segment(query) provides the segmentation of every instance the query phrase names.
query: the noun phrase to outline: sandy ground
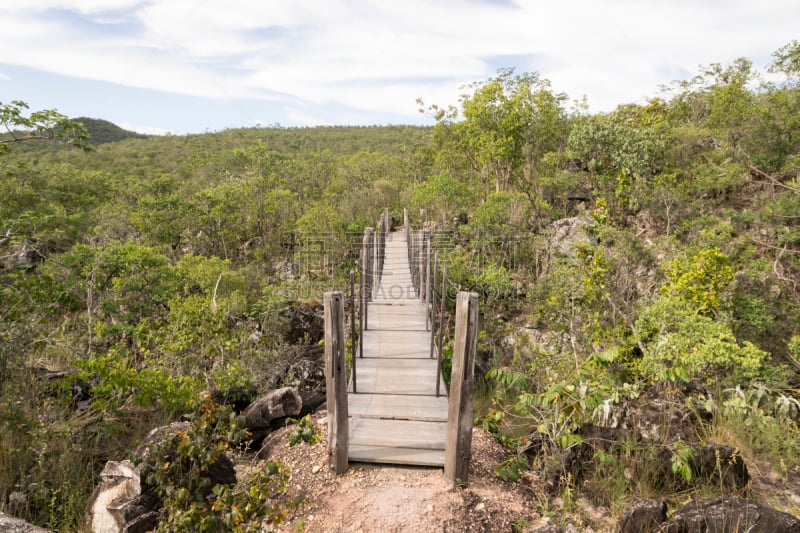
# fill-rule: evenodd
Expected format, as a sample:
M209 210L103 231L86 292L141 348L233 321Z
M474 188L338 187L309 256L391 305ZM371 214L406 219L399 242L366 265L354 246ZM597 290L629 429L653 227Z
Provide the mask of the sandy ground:
M353 463L345 474L336 476L327 466L327 436L324 412L314 414L314 421L323 433L323 438L316 446L300 445L290 448L284 439L276 435L270 457L280 461L292 470L287 496L305 495L305 503L283 524L271 530L281 532L424 532L451 532L516 531L515 525L529 523L539 518L535 503L537 499L532 483L503 483L494 474L494 470L507 454L497 442L480 428L474 428L470 479L467 487L455 487L445 479L442 468L407 467Z

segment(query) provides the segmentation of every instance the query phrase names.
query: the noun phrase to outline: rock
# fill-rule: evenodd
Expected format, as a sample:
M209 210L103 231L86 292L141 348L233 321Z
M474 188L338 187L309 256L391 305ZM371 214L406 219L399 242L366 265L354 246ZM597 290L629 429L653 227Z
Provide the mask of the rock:
M715 486L720 487L726 491L733 492L745 487L749 483L750 479L747 467L741 455L736 448L712 443L708 443L703 447L695 450L695 455L689 462L695 479L706 481Z
M659 443L672 443L678 441L692 442L698 433L698 422L706 418L706 414L691 409L686 406L686 397L703 391L694 390L698 387L692 383L688 383L683 390L677 390L661 385L647 387L636 399L627 401L624 405L617 407L618 411L613 418L617 423L615 427L625 429L644 440Z
M183 421L179 422L174 422L166 426L162 426L151 430L134 452L136 456L145 460L149 454L149 448L154 445L164 445L168 440L173 438L177 433L186 431L190 426L189 422Z
M148 533L155 529L159 516L158 512L153 511L141 515L130 520L126 525L122 533Z
M49 533L49 530L33 525L21 519L16 518L0 511L0 532L7 533Z
M305 392L301 393L302 404L302 408L300 412L297 416L300 417L316 412L327 400L324 390L321 392Z
M692 474L690 482L685 481L680 475L673 472L672 465L677 452L663 447L653 458L653 473L665 482L664 487L670 487L674 490L680 490L697 485L712 485L727 493L734 493L746 488L749 482L750 478L746 464L736 448L710 443L704 446L694 445L687 445L693 450L693 454L687 458L686 462Z
M285 259L277 262L273 264L273 269L277 278L282 281L293 280L298 277L298 265L289 259Z
M579 217L565 218L553 222L551 226L552 232L550 236L548 245L552 255L557 254L573 258L576 258L578 248L582 246L596 244L598 240L588 230L596 225L595 221L591 217L581 216Z
M91 497L89 505L89 524L93 533L144 533L155 528L158 520L161 501L149 487L143 493L139 470L127 460L121 462L109 461L100 475L101 481Z
M249 430L254 431L270 428L272 422L277 419L284 418L288 416L296 416L301 412L302 406L302 400L296 389L289 387L272 390L248 406L243 413L245 420L245 425Z
M9 247L9 253L0 257L0 270L6 269L10 270L15 269L31 269L44 260L44 255L38 249L35 241L27 240L24 245L14 244Z
M223 390L215 388L210 390L211 396L215 403L222 405L232 406L239 413L254 401L258 394L255 386L236 386Z
M515 328L515 331L503 340L504 346L512 354L516 350L523 358L530 359L545 356L554 356L563 354L572 350L573 337L569 333L538 329L534 327Z
M525 527L520 533L561 533L562 529L555 525L549 517L544 517Z
M623 517L617 524L617 533L648 533L654 530L657 526L666 521L667 515L667 503L663 500L657 500L647 499L634 502L624 513Z
M100 475L100 482L94 491L88 505L91 530L96 533L116 533L122 531L126 521L122 511L126 505L141 494L140 479L138 469L128 460L120 462L108 461Z
M316 344L324 338L324 309L322 303L317 300L306 300L285 302L278 307L278 315L282 322L279 334L287 344Z
M296 345L281 350L274 359L271 370L271 379L267 380L265 388L270 389L286 387L292 387L296 389L303 395L311 393L321 393L324 397L326 388L324 372L324 345Z
M755 533L800 533L800 520L788 514L776 510L763 504L737 497L721 497L710 499L693 501L677 511L670 519L653 531L660 533L738 533L742 532Z

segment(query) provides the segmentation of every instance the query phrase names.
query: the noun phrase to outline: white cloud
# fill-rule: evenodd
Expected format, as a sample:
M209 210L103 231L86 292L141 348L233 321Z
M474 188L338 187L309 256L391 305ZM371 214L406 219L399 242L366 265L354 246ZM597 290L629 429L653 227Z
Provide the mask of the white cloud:
M518 70L537 70L552 81L554 88L576 98L587 95L593 110L609 110L616 105L654 95L673 76L696 72L698 65L745 56L764 63L771 52L795 37L800 18L794 0L732 0L721 5L717 0L565 0L547 3L518 1L515 6L470 0L407 0L403 2L364 0L227 1L223 3L192 0L41 0L7 3L0 10L0 34L16 46L0 48L0 64L21 65L78 78L108 81L121 85L228 101L244 98L282 101L288 119L298 124L331 122L345 117L389 114L419 121L414 100L421 96L429 103L456 104L460 85L492 76L505 58L519 58Z
M284 110L284 114L291 124L299 126L312 126L331 125L332 123L327 120L303 111L289 107Z
M168 135L174 133L173 131L167 129L149 126L144 126L123 122L116 125L126 130L149 135Z

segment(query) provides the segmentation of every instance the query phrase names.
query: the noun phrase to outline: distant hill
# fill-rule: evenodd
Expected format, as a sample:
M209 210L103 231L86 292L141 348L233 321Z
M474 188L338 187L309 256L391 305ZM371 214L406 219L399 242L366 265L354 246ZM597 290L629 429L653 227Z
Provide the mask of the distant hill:
M115 124L106 120L83 117L73 119L73 120L84 124L90 135L89 144L97 145L125 140L131 138L147 138L147 135L123 129Z

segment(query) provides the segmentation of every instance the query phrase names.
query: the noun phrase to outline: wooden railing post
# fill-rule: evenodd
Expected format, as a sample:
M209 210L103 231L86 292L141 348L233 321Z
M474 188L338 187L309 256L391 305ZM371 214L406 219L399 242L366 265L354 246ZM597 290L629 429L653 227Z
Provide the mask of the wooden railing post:
M404 207L403 212L403 224L405 233L408 239L409 231L409 220L408 209Z
M344 299L341 291L329 291L324 294L325 358L326 392L328 416L329 444L329 465L338 474L344 473L348 467L348 440L349 434L344 325Z
M459 292L457 297L454 345L446 437L444 475L446 479L460 486L468 483L473 421L473 405L472 401L474 366L478 328L478 297L477 293Z
M350 320L350 350L352 365L352 389L353 393L357 393L356 342L356 323L357 315L355 299L355 272L351 270L349 278L349 298Z
M447 297L447 270L445 266L442 266L441 299L439 311L437 334L438 354L436 385L436 397L440 397L440 387L443 343L444 323L444 315L446 307Z
M428 231L423 231L420 236L418 256L419 274L419 279L418 283L419 291L419 298L422 303L426 302L426 291L427 279L426 281L427 266L425 262Z

